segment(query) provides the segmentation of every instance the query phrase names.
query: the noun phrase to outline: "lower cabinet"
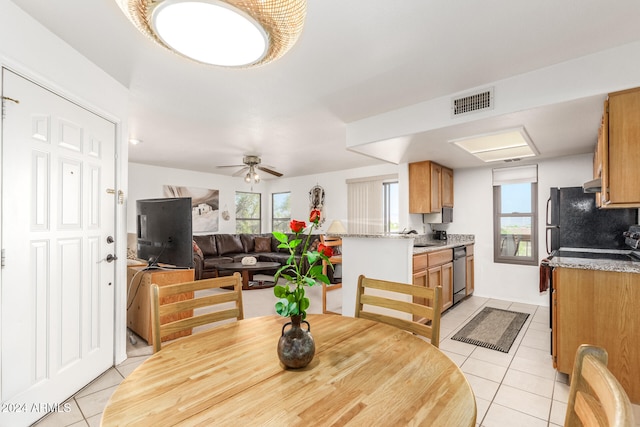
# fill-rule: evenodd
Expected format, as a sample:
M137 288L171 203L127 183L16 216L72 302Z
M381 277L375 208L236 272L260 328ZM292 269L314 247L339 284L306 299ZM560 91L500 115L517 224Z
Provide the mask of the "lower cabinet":
M430 252L414 255L413 260L413 284L419 286L426 286L431 287L442 286L442 312L453 305L453 253L452 249L445 249L445 250ZM415 298L414 302L427 305L431 303L422 299Z
M605 348L608 353L608 367L619 381L629 396L632 403L640 404L640 323L639 319L640 307L640 274L635 273L589 270L570 268L554 268L553 273L552 316L552 353L554 366L560 372L571 374L577 349L580 344L587 343Z
M466 248L466 275L465 279L466 285L466 296L473 294L474 290L474 257L473 253L474 249L474 245L467 245Z

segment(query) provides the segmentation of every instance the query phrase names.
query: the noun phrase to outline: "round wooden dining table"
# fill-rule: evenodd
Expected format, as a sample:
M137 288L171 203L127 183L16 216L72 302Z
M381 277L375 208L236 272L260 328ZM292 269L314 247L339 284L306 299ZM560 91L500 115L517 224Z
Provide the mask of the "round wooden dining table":
M117 388L104 409L101 423L102 427L119 426L264 426L268 425L289 426L396 426L417 425L440 426L474 426L476 419L476 402L471 388L458 366L438 349L419 337L391 326L373 321L330 314L307 316L316 345L316 353L311 363L303 369L285 369L278 358L276 349L283 325L289 320L278 316L250 318L222 325L168 344L135 369Z

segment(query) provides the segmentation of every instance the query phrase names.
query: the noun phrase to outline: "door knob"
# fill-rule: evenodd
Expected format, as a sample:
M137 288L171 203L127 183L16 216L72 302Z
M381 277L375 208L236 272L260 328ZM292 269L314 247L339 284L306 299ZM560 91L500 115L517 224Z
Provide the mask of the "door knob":
M113 262L113 261L117 260L117 256L116 256L112 254L108 254L105 260L109 263Z
M114 238L112 236L108 236L106 239L107 243L110 244L114 243Z

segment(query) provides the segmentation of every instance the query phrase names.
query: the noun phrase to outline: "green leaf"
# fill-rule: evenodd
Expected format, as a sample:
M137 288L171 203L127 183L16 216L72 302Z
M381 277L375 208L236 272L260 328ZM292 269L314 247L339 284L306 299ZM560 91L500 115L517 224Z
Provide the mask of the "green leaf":
M300 307L301 311L305 311L309 308L310 304L310 302L309 298L303 298L300 302Z
M306 255L308 259L309 264L312 265L320 259L319 253L317 252L312 252L310 251L306 253Z
M323 271L322 265L316 265L312 267L311 267L309 271L309 275L313 277L318 277L316 276L322 275L322 269Z
M275 231L271 233L279 242L286 243L288 242L288 238L285 234L280 232Z
M274 295L279 298L285 298L286 296L287 290L284 286L280 285L276 285L274 288Z
M330 284L330 281L327 276L323 274L318 274L320 275L316 276L316 279L326 284Z

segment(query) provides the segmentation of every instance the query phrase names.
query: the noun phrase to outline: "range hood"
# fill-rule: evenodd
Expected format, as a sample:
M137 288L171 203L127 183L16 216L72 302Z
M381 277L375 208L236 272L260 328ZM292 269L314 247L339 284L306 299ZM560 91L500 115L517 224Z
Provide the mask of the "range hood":
M601 178L597 178L586 182L583 185L583 191L586 193L594 193L601 192L601 188L602 184L601 182Z

